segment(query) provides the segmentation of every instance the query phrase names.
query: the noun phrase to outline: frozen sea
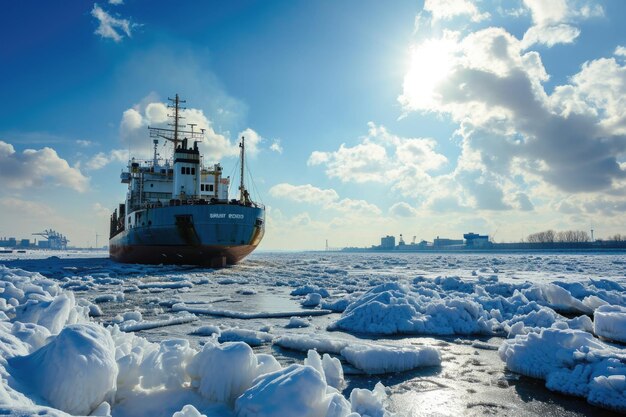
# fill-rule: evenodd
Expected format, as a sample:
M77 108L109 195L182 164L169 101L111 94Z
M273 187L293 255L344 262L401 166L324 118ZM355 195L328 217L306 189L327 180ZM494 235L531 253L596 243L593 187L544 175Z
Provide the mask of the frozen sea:
M35 252L0 254L1 364L0 413L14 415L52 415L173 416L338 416L462 416L506 415L525 416L608 416L626 412L626 256L606 253L565 254L531 253L507 254L484 253L476 254L278 253L256 252L238 265L218 270L189 267L114 264L103 252ZM70 372L81 374L69 387L62 387Z

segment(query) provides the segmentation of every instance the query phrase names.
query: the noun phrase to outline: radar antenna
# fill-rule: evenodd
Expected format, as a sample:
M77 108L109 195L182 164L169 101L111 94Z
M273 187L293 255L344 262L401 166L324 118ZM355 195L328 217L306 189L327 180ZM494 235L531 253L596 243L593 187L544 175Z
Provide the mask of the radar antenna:
M186 100L181 100L178 94L176 94L174 99L167 97L172 103L167 107L174 110L174 114L169 114L167 115L173 119L173 123L169 123L168 125L173 127L173 129L152 127L148 126L149 132L151 138L162 138L173 143L175 148L178 147L179 142L182 142L182 139L178 139L180 135L185 135L188 139L192 140L196 139L202 141L204 137L204 128L199 133L193 129L197 124L190 124L192 127L191 131L181 130L187 126L180 123L180 120L185 118L180 114L181 110L185 110L187 108L179 106L182 103L186 103Z

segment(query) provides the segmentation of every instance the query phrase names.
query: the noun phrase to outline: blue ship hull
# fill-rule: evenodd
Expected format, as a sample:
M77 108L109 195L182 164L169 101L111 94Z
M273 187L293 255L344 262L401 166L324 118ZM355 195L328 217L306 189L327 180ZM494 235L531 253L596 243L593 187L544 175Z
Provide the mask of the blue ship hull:
M149 208L129 213L135 220L133 226L118 233L110 239L109 248L111 258L116 261L126 263L203 265L213 267L221 267L237 263L254 250L264 236L264 208L234 204L207 204L205 205L186 205Z

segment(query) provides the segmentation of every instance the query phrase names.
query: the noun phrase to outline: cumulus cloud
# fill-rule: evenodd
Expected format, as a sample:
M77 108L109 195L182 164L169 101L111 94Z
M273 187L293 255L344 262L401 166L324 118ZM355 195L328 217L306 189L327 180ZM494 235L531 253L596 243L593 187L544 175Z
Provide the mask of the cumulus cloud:
M337 211L347 215L357 215L364 216L381 214L381 210L375 205L363 200L357 200L346 198L340 200L338 193L332 189L321 189L310 184L300 185L294 185L287 183L281 183L272 187L269 192L274 197L297 202L317 205L321 206L325 209L329 209Z
M417 217L418 211L406 202L398 202L391 206L389 210L390 214L395 217L406 218Z
M424 10L428 12L432 15L433 21L451 19L460 16L469 16L473 22L478 22L489 17L489 13L481 13L473 2L469 0L425 0L424 5Z
M526 49L535 44L543 44L549 47L551 47L557 44L566 44L573 43L576 38L580 35L580 30L573 26L566 24L559 24L552 26L534 26L528 29L523 38L522 43L523 48Z
M557 44L565 44L572 43L580 35L580 30L571 24L593 17L602 16L604 12L601 6L586 0L552 0L548 1L538 0L524 0L524 4L530 11L534 25L528 29L523 38L522 43L523 48L526 49L536 44L541 44L551 47Z
M38 150L28 149L19 154L10 143L0 141L0 177L2 184L12 188L19 188L49 184L66 187L82 192L86 191L89 181L77 168L71 167L65 159L60 158L54 149L47 147Z
M619 45L621 46L617 46L614 52L614 55L621 57L626 57L626 47Z
M86 162L85 167L88 170L98 170L113 162L121 162L126 163L128 160L128 150L120 149L115 149L107 153L103 152L98 153L93 156Z
M334 203L328 204L328 208L336 210L342 212L350 217L353 216L366 216L379 215L383 212L375 205L368 202L364 200L357 200L346 198Z
M120 42L124 37L131 37L131 25L130 21L126 19L116 18L112 16L95 3L91 13L91 15L98 20L98 26L95 33L103 38L109 38L116 42Z
M580 73L573 76L571 85L555 89L559 96L553 99L545 92L542 83L549 79L537 52L524 52L520 41L503 29L489 28L471 34L459 40L450 58L452 71L434 90L430 101L413 100L415 92L406 87L399 100L407 110L427 111L448 114L460 124L459 133L463 140L463 150L455 176L459 179L463 177L459 171L467 169L466 165L473 165L473 169L482 169L496 177L462 182L465 188L474 183L501 195L494 187L502 188L513 172L540 179L566 192L591 192L609 189L625 177L616 157L624 154L626 147L622 129L624 125L623 101L623 68L612 58L593 61L584 65ZM548 20L559 14L552 11L541 18ZM478 193L473 192L476 203L485 202ZM593 109L593 111L576 112L580 108ZM563 101L566 97L573 99L574 103ZM503 201L501 209L508 205ZM498 205L486 204L494 208Z
M217 162L226 157L232 157L240 154L239 140L243 135L246 139L246 154L251 157L255 157L259 153L261 144L265 141L254 129L248 128L240 132L236 140L231 140L227 135L216 132L212 123L201 109L193 108L181 109L182 122L187 126L181 128L186 131L191 130L190 125L194 124L194 130L197 132L204 128L204 139L200 141L199 146L205 162ZM171 128L168 108L166 104L157 100L154 95L150 95L137 104L123 112L120 124L120 136L125 144L129 144L133 152L141 152L146 158L152 155L152 141L148 139L147 127Z
M338 150L328 152L316 151L312 152L307 162L309 166L323 165L328 176L332 178L337 178L344 182L351 182L364 183L368 182L389 183L397 182L402 178L406 178L407 174L424 175L429 171L437 170L447 164L447 158L435 151L437 143L431 138L404 138L389 133L385 127L370 122L367 136L361 137L359 143L351 147L341 144Z
M335 190L331 189L321 189L310 184L300 185L294 185L287 183L281 183L272 187L269 191L271 196L298 202L324 205L335 201L339 199L339 196Z
M282 154L283 150L283 148L279 139L275 139L270 146L270 150L279 154Z

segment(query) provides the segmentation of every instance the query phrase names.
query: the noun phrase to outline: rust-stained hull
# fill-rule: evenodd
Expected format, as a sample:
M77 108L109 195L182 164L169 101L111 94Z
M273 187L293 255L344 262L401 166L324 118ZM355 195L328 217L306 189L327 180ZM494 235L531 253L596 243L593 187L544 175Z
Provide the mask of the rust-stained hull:
M236 264L252 252L262 240L264 233L264 208L235 205L203 205L201 206L183 206L152 208L128 214L138 219L134 227L124 230L112 237L109 242L109 251L111 259L123 263L199 265L213 267L221 267Z
M157 245L153 246L141 245L112 245L110 248L110 255L113 260L124 263L155 264L165 264L198 265L218 268L236 264L256 249L256 245L222 246L163 246Z

